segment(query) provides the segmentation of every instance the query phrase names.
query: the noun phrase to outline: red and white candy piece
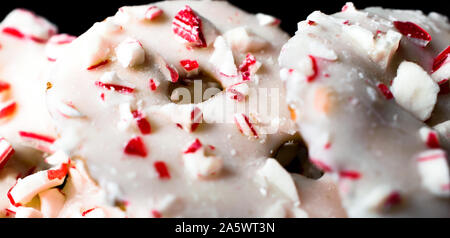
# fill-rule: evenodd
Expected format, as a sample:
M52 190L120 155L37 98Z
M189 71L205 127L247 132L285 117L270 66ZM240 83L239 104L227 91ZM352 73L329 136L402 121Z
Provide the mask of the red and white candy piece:
M62 50L69 44L74 40L77 39L75 38L77 37L66 34L59 34L51 37L47 43L45 48L45 52L48 60L52 62L56 61Z
M22 140L30 146L44 152L52 153L53 151L51 148L53 143L55 142L55 138L45 135L27 131L19 131L18 133Z
M159 68L162 73L165 77L164 78L170 82L174 83L178 82L179 78L179 74L177 70L174 66L169 64L160 56L156 56L156 62L159 66Z
M11 144L3 138L0 138L0 169L2 169L15 152Z
M434 59L432 71L432 78L439 84L440 84L444 83L450 79L450 46L449 46L443 51Z
M147 157L148 154L146 146L142 138L140 137L136 137L129 140L124 149L124 153L128 155L140 157L144 158Z
M55 188L39 193L40 206L40 210L43 216L47 218L56 218L63 207L65 202L65 196L59 189Z
M234 58L233 53L230 47L222 36L216 38L214 45L215 49L209 60L214 66L222 78L228 79L231 78L236 78L238 75L238 73Z
M380 64L380 66L384 69L389 65L394 55L397 51L399 46L402 35L390 29L387 33L379 33L375 36L375 40L374 47L369 54L372 60Z
M269 43L264 39L256 35L249 30L245 27L240 27L227 31L224 35L226 40L232 49L236 50L242 53L253 52L259 51L267 47Z
M134 85L132 85L126 82L120 78L119 77L115 72L107 72L105 73L104 73L100 79L100 80L95 82L95 85L101 88L119 93L124 94L130 94L134 93Z
M18 207L22 205L26 204L31 201L33 197L42 192L51 188L61 185L64 181L69 169L69 164L61 164L60 166L53 169L46 170L37 172L22 179L19 179L15 185L11 189L8 193L9 200L12 205Z
M198 138L188 146L188 147L183 153L184 164L186 169L193 177L200 178L208 178L212 176L217 175L221 170L223 166L223 162L222 159L214 156L206 156L205 152L205 148Z
M427 127L424 127L419 130L419 132L420 136L423 142L431 149L439 149L440 147L439 137L438 132L431 129Z
M273 16L261 13L257 13L256 16L256 17L258 21L261 26L278 26L281 22L281 20L274 17Z
M234 115L234 120L236 125L241 133L246 136L252 137L258 139L259 137L257 130L254 124L252 123L247 115L240 113Z
M80 118L85 116L80 112L80 110L79 112L75 106L69 103L59 102L61 101L57 102L56 101L55 107L58 112L63 116L66 118Z
M418 155L417 160L417 164L418 168L422 181L422 185L427 189L433 194L437 196L444 197L450 197L450 178L449 167L445 151L439 149L426 151Z
M125 68L132 67L139 65L141 65L145 60L145 51L142 45L138 40L130 38L128 38L122 42L115 48L115 52L117 57L118 62Z
M21 39L28 39L38 43L46 43L49 38L57 32L56 26L51 23L44 18L36 15L32 12L22 9L16 9L9 13L3 21L1 25L2 27L2 33L8 35Z
M231 86L228 88L227 88L226 92L229 98L236 101L240 102L245 100L246 96L248 96L249 92L249 87L246 83L242 82Z
M179 11L175 17L174 17L172 25L172 29L175 35L181 39L189 45L196 47L202 48L207 47L207 43L204 36L202 26L202 20L190 7L186 5L183 9Z
M150 6L146 11L144 15L144 19L148 21L151 21L157 18L163 14L163 10L159 8L156 6Z
M199 64L196 60L192 60L186 59L187 60L182 60L180 61L180 65L184 68L186 72L195 74L197 73L199 68Z
M8 102L0 103L0 120L6 118L8 118L13 115L16 110L17 106L17 103L14 101L6 101Z
M398 67L397 75L394 79L391 87L391 91L397 103L407 110L415 115L420 120L424 121L430 117L437 101L437 96L440 90L438 84L417 64L405 61Z
M154 79L149 79L149 87L151 91L156 91L160 84L160 82L158 80Z
M81 213L82 217L87 218L106 218L107 216L105 212L102 208L96 207L88 209L87 209Z
M63 164L69 164L70 162L70 158L65 152L61 151L57 151L57 152L46 158L45 157L45 162L50 165L55 166L57 166Z
M300 199L294 182L290 174L274 159L268 159L263 166L258 172L264 179L267 184L269 189L275 189L275 191L279 191L292 201L296 206L300 205Z
M394 21L393 23L395 27L399 32L407 37L413 42L425 48L432 39L428 32L416 24L412 22L411 22Z
M109 63L109 59L111 54L111 47L109 42L104 37L100 36L93 36L91 42L90 40L89 44L85 42L83 51L85 55L85 59L84 66L87 70L91 71L96 69Z
M240 64L239 70L242 76L243 81L248 81L252 79L252 78L260 68L262 64L258 61L256 59L251 53L247 54L245 59L241 65Z

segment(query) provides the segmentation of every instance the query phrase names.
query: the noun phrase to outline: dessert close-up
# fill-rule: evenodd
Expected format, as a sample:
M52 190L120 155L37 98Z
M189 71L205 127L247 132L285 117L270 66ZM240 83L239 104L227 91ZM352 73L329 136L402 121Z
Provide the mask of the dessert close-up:
M9 218L361 218L450 217L450 24L447 16L433 11L391 9L378 6L363 8L349 2L330 14L317 9L283 24L299 27L293 36L280 27L281 20L274 16L238 7L226 1L160 1L141 5L120 7L114 15L93 23L80 34L59 31L57 22L53 23L33 9L16 8L6 15L0 25L0 217Z

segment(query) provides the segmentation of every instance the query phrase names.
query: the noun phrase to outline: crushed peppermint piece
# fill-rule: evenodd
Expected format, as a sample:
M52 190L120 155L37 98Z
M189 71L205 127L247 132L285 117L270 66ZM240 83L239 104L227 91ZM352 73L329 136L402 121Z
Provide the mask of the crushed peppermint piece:
M16 110L17 106L17 103L13 101L8 101L10 102L2 103L0 105L0 119L6 118L12 116Z
M245 135L253 137L257 139L259 138L258 133L253 123L251 123L249 117L244 114L235 114L234 117L235 124L236 124L240 132Z
M141 43L137 40L130 38L128 38L122 42L115 48L115 52L117 57L118 62L125 68L132 67L139 65L141 65L145 60L145 51Z
M156 6L150 6L146 11L144 15L144 19L148 21L151 21L157 18L163 14L163 10L159 8Z
M423 142L431 149L439 149L440 147L439 136L437 132L427 127L424 127L419 130L419 133Z
M135 137L128 142L124 150L125 154L142 157L145 158L147 155L147 149L141 137Z
M249 54L251 53L247 54L245 59L243 63L240 65L239 70L241 73L243 81L247 81L251 80L251 77L258 71L261 66L261 63L257 61L255 57L251 54Z
M0 138L0 169L2 169L6 164L10 158L11 158L15 151L10 143L3 138Z
M227 88L226 92L228 95L230 99L235 100L239 102L243 101L249 93L249 87L247 84L242 82L231 86Z
M410 40L419 45L423 47L427 46L428 44L432 39L432 38L429 33L415 23L411 22L394 21L394 25L397 30L402 34L409 38Z
M151 125L145 116L139 111L136 110L132 112L132 114L136 121L139 129L143 135L147 135L151 133Z
M281 22L281 20L269 15L261 13L257 13L256 16L256 17L258 21L261 26L278 26Z
M203 34L202 24L202 20L190 7L186 5L183 9L179 11L175 17L172 23L172 27L173 33L177 36L182 39L190 45L201 48L207 47L207 43Z
M392 94L389 88L389 87L382 83L378 83L377 88L378 86L378 88L387 100L389 100L393 99L394 96Z
M420 153L417 157L417 164L423 187L424 187L433 194L440 197L450 197L450 191L447 186L450 184L450 180L449 165L447 160L447 156L445 151L440 149L433 149L435 150L430 150Z
M194 71L195 70L199 68L199 65L197 61L195 60L181 60L180 63L183 68L188 72Z
M162 161L157 161L154 163L154 167L157 172L160 179L170 179L171 177L171 176L167 167L166 163Z

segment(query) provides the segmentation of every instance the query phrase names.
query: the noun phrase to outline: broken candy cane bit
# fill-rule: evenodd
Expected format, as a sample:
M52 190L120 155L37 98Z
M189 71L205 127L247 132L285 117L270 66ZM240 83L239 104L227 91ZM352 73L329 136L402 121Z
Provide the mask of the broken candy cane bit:
M429 191L433 194L440 197L450 197L450 178L449 167L446 156L446 152L440 149L434 149L436 150L431 150L420 153L417 157L417 162L418 170L422 180L422 185Z
M250 30L245 27L238 27L225 32L224 36L228 44L234 49L242 53L255 52L259 51L265 48L269 43L264 39L250 32Z
M163 14L163 10L159 8L156 6L150 6L146 11L144 15L144 19L148 21L151 21L157 18Z
M247 136L251 136L257 139L259 138L258 134L254 126L250 121L248 117L244 114L235 114L234 117L235 124L236 124L238 128L241 133Z
M60 114L66 118L79 118L84 117L76 108L75 106L69 103L64 103L59 101L56 105L56 108Z
M129 141L125 147L124 152L129 155L141 157L145 158L147 155L147 149L141 137L135 137Z
M398 69L396 78L394 78L391 88L391 91L395 99L398 104L421 120L424 121L430 117L437 101L437 96L440 90L438 84L417 64L405 61L400 64Z
M145 51L141 43L137 40L130 38L128 38L121 43L115 48L115 52L117 57L118 62L125 68L129 67L133 67L141 64L144 63L145 59Z
M332 167L324 162L318 159L310 158L311 163L315 165L316 167L324 172L328 173L332 173L333 171Z
M256 17L258 21L261 26L278 26L281 22L281 20L269 15L261 13L257 13L256 16Z
M233 53L231 49L228 45L223 37L219 35L216 39L214 43L214 51L209 60L213 65L220 75L221 76L228 79L229 78L237 77L238 73L234 58Z
M46 55L48 60L52 62L56 61L59 56L59 55L63 48L74 40L77 39L75 38L77 37L66 34L59 34L51 37L46 45L45 50Z
M45 157L45 162L53 166L55 166L63 164L69 164L70 162L70 158L65 152L61 151L58 151L56 152L50 156L46 158Z
M99 36L93 36L91 40L85 43L82 50L85 52L85 68L89 71L95 70L102 66L107 65L110 61L109 59L111 52L110 44L105 37Z
M101 88L102 88L124 94L130 94L134 93L134 88L129 87L115 84L104 83L100 81L96 81L95 84L97 86Z
M197 106L193 106L193 108L187 112L183 112L183 115L184 116L178 118L184 118L184 120L180 121L176 121L179 123L176 123L179 128L191 133L195 132L202 122L203 118L203 114L202 110L198 107ZM188 115L184 114L184 113L188 113Z
M203 148L203 146L199 139L197 139L182 153L187 154L196 153L199 149Z
M195 70L199 68L199 65L197 61L195 60L181 60L180 63L181 66L188 72L194 71Z
M441 66L443 66L447 61L448 63L450 52L450 46L448 46L445 50L440 53L434 60L433 63L432 72L435 72L439 70Z
M11 144L3 138L0 138L0 169L2 169L15 152Z
M157 80L153 79L149 79L149 87L151 91L156 91L160 84L161 83Z
M179 74L176 68L169 64L160 56L156 56L156 62L158 65L161 72L165 77L164 78L170 82L174 83L178 82L179 78Z
M8 197L12 205L17 207L27 203L31 201L34 196L46 190L63 184L68 171L68 165L66 164L57 169L41 171L28 176L23 179L18 179L17 183L13 186L8 194Z
M394 21L393 23L396 29L402 34L407 37L415 43L423 47L427 46L428 44L432 39L428 32L416 24L412 22L411 22Z
M21 32L15 28L11 27L6 27L2 29L2 33L19 39L24 39L25 37L25 35Z
M307 82L310 83L316 80L316 79L318 75L318 69L317 62L315 57L311 55L309 55L310 61L311 59L312 67L312 74L307 77Z
M226 91L230 98L239 102L243 101L249 93L249 86L245 83L239 83L234 85L233 85L228 88L227 89Z
M353 3L351 2L347 2L342 8L341 10L342 12L349 11L356 11L356 9Z
M251 53L247 54L245 59L243 63L240 65L239 70L241 72L242 78L245 81L251 80L251 76L257 72L261 66L261 63L257 61L255 57L251 54L249 54Z
M63 207L64 206L65 198L64 194L58 189L57 188L53 188L43 192L39 193L40 205L40 209L44 217L49 218L56 218Z
M21 131L19 131L19 135L24 139L34 141L40 141L52 144L56 140L52 137L35 133L31 132Z
M147 135L151 133L151 125L144 115L140 112L136 110L132 112L132 114L136 121L139 129L142 134Z
M360 179L362 176L360 172L356 171L349 170L339 171L339 177L343 179L356 180Z
M394 96L393 95L388 86L382 83L378 83L377 87L387 100L389 100L393 99Z
M0 93L1 93L10 89L10 84L7 82L1 81L0 79Z
M169 171L165 162L161 161L157 161L154 163L154 167L157 173L158 173L159 179L170 179L171 177Z
M101 67L108 64L111 61L107 60L103 60L105 61L102 61L93 65L90 66L86 69L89 71L91 71Z
M87 218L105 218L107 217L103 209L102 208L94 207L96 208L91 208L86 210L81 213L82 217Z
M13 101L11 101L4 103L0 104L0 119L6 118L12 116L16 110L17 106L17 103Z
M257 172L265 178L266 182L272 186L277 189L287 197L291 199L295 204L300 204L299 196L294 182L291 176L276 160L272 159L268 159L262 168Z
M190 7L186 5L182 10L180 10L174 18L172 24L172 29L174 34L182 39L190 45L201 48L207 47L206 41L202 31L202 20Z
M439 149L440 147L439 136L437 132L427 127L424 127L419 130L419 132L420 136L423 142L431 149Z

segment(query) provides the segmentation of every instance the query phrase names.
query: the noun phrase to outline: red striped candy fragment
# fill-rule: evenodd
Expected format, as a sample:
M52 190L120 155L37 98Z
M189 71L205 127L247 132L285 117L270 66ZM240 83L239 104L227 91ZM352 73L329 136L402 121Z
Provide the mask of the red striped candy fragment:
M135 137L130 140L125 147L124 152L129 155L141 157L145 158L147 155L147 149L141 137Z
M187 154L196 153L197 151L203 147L203 146L199 139L197 139L182 153Z
M4 103L0 104L0 119L6 118L12 116L16 110L17 106L16 102L12 101L11 101Z
M200 179L210 177L218 174L221 170L223 166L223 162L222 159L214 156L206 156L205 152L205 148L198 138L183 152L184 164L186 171L190 173L192 177Z
M311 55L309 55L310 61L311 59L312 67L312 74L307 77L307 82L310 83L316 80L316 79L318 75L318 69L317 62L315 57Z
M86 69L89 71L91 71L106 65L111 61L108 60L104 60L100 62L90 66Z
M259 138L257 131L255 127L250 121L248 117L244 114L235 114L234 119L236 124L238 128L241 133L247 136L253 137L257 139Z
M105 89L114 91L119 93L126 94L130 94L134 92L134 89L130 87L114 84L105 83L98 81L96 81L95 84L97 86Z
M1 93L10 89L10 84L7 82L1 81L0 79L0 93Z
M334 171L333 170L330 165L329 165L322 161L317 159L310 158L311 163L313 163L316 167L324 172L330 173Z
M348 170L350 171L340 171L339 174L340 177L346 179L353 180L357 180L361 178L362 177L361 173L360 173L357 171L352 171Z
M172 29L174 34L182 39L190 45L201 48L207 47L206 41L202 31L202 20L190 7L186 5L183 9L179 11L175 17L174 17L172 25Z
M194 71L195 70L199 68L199 65L197 61L195 60L181 60L180 63L183 68L188 72Z
M142 134L146 135L151 133L151 125L145 116L140 111L136 110L132 112L132 114L136 121L139 129Z
M377 86L380 91L384 96L387 100L389 100L393 99L394 96L393 95L389 88L389 87L382 83L379 83Z
M245 83L240 83L233 85L226 89L228 90L226 91L229 97L230 98L239 102L243 101L249 93L249 88L247 84Z
M419 130L419 132L420 136L423 142L431 149L439 149L440 147L439 136L437 132L427 127L424 127Z
M157 172L160 179L170 179L171 177L169 171L165 162L161 161L157 161L154 163L154 167L156 171Z
M70 103L57 102L56 107L56 108L61 115L66 118L78 118L83 117L83 114L80 113L75 106Z
M15 152L11 144L3 138L0 138L0 169L2 169L3 168L14 153Z
M251 80L251 76L256 73L256 72L260 67L261 65L251 53L247 54L245 59L244 62L240 65L239 70L241 72L242 78L245 81Z
M151 91L156 91L156 90L159 86L160 85L159 81L158 81L154 79L149 79L149 87Z
M443 65L449 61L450 57L449 58L450 52L450 46L448 46L445 50L440 53L434 60L433 63L432 72L435 72L440 69Z
M450 181L450 177L449 166L446 153L444 150L438 149L430 150L420 153L417 157L417 163L419 174L421 178L422 182L422 186L426 189L431 193L439 197L450 197L450 191L449 187Z
M23 131L19 131L19 136L27 143L32 147L44 152L51 153L55 152L51 149L51 147L55 140L53 137L36 133L32 132Z
M149 21L153 20L157 18L163 14L163 10L159 8L156 6L150 6L146 11L144 15L144 19Z
M432 39L428 32L416 24L412 22L411 22L394 21L394 25L395 27L399 32L407 37L413 42L423 47L427 46L428 44Z

